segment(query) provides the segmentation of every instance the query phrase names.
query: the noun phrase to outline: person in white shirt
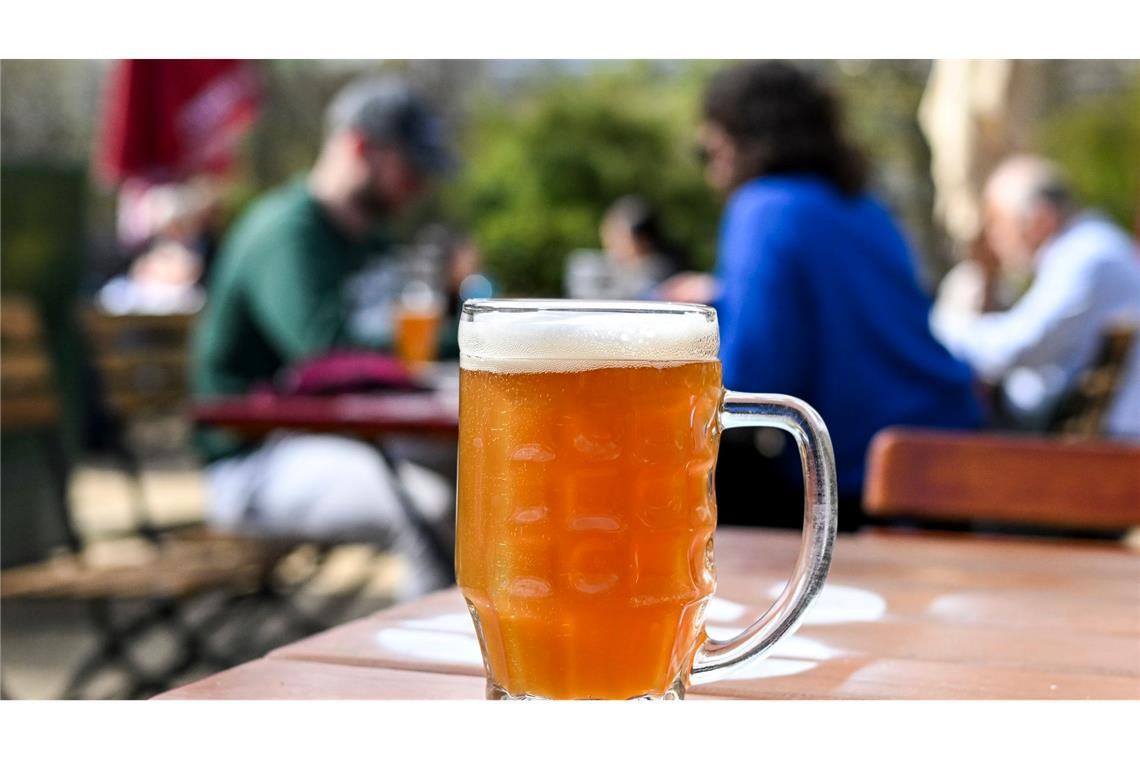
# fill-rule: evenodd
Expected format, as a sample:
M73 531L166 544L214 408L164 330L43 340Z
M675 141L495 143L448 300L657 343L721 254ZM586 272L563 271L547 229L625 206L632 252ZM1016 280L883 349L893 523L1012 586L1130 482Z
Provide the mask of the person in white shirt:
M1000 386L1007 413L1024 428L1041 428L1063 395L1094 359L1107 329L1121 323L1140 325L1140 251L1126 232L1096 212L1078 210L1058 168L1044 158L1020 154L1004 161L989 178L984 195L987 241L1005 270L1032 269L1034 281L1026 292L1008 311L982 314L935 310L931 318L933 331L953 353L969 363L983 380ZM1134 341L1105 420L1105 435L1140 439L1140 346Z

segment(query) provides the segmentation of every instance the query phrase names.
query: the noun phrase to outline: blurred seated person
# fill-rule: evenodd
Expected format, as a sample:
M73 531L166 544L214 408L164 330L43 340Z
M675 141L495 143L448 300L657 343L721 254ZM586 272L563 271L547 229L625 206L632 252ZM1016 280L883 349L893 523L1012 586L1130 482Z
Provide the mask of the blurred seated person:
M102 310L115 314L187 314L196 312L203 306L205 295L199 282L202 270L202 258L176 241L162 240L134 259L127 274L114 277L99 290L96 300Z
M819 84L793 66L772 62L749 62L725 69L713 78L705 93L700 142L709 184L728 197L721 228L715 276L685 273L662 285L663 296L676 300L711 301L718 309L725 386L739 391L789 394L804 399L818 411L829 428L837 460L841 531L858 528L866 449L873 435L887 425L906 424L943 428L974 428L982 423L971 372L936 340L927 325L931 302L920 285L913 253L888 211L866 191L866 173L861 155L842 137L836 101ZM798 527L802 524L802 476L795 446L743 431L726 431L717 473L717 503L724 523ZM768 449L773 458L764 460L756 449Z
M206 263L206 253L202 244L208 237L216 205L216 195L210 186L202 182L155 185L143 192L138 200L137 225L146 229L146 244L126 273L113 278L99 290L96 301L103 310L116 314L135 313L162 314L195 312L202 307L205 293L200 283Z
M1043 158L1021 154L1007 160L994 171L984 190L986 241L995 254L1003 272L1033 271L1033 280L1028 290L1006 312L982 313L968 310L938 309L931 320L936 333L954 353L969 363L982 379L1001 388L1003 423L1028 429L1043 430L1059 400L1096 356L1107 329L1121 323L1140 324L1140 252L1128 234L1097 212L1078 210L1058 168ZM1140 437L1140 352L1134 342L1105 420L1105 434L1124 437Z
M657 299L656 287L667 278L685 267L685 253L665 236L656 210L646 199L636 195L626 195L614 202L605 213L599 231L603 251L577 250L567 258L564 276L565 293L572 298L637 299Z
M658 212L646 199L637 195L628 195L620 198L611 205L604 216L600 231L600 235L613 283L615 298L643 299L653 297L655 288L668 277L685 268L686 264L684 253L664 235Z
M424 252L422 257L432 260L435 266L441 273L441 286L446 302L446 315L454 321L458 320L463 302L470 298L488 298L492 296L493 285L483 270L483 257L473 238L466 231L448 224L436 223L428 226L417 235L417 243Z
M940 313L944 311L978 313L1006 310L1028 286L1024 279L1025 273L1004 271L984 234L979 234L975 240L966 247L965 257L949 270L939 281L931 319L937 321Z
M423 102L397 79L352 82L335 97L327 113L327 134L314 168L306 179L275 190L253 204L226 237L210 280L207 304L194 341L194 392L201 397L249 393L257 385L271 382L280 370L345 346L385 348L353 332L348 295L352 279L378 251L391 250L377 233L379 225L410 209L431 190L432 180L453 165L436 119ZM444 579L432 561L425 541L401 509L396 495L396 474L374 447L353 439L331 435L279 434L251 448L220 430L199 430L200 447L208 460L209 520L224 528L258 535L328 540L372 541L392 546L406 557L412 571L399 595L410 597L438 586ZM442 520L453 499L443 478L404 462L398 475L423 515Z

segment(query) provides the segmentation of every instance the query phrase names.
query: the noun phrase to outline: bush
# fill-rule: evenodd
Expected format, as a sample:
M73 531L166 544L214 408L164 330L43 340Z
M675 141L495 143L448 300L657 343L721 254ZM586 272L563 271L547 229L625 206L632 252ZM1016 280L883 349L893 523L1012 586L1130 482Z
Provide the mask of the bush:
M1127 229L1132 227L1140 210L1137 205L1140 197L1140 76L1129 92L1073 105L1051 116L1042 126L1039 140L1042 151L1059 162L1066 172L1080 200L1107 213Z
M649 63L596 70L587 75L542 82L540 88L514 96L509 104L487 97L472 112L464 144L465 171L447 191L446 206L469 226L501 291L516 294L560 294L564 260L573 249L599 247L598 226L608 204L625 193L640 193L659 206L666 230L689 251L696 265L707 266L712 262L718 213L716 199L705 184L691 151L696 121L695 95L700 78L687 72L665 72Z

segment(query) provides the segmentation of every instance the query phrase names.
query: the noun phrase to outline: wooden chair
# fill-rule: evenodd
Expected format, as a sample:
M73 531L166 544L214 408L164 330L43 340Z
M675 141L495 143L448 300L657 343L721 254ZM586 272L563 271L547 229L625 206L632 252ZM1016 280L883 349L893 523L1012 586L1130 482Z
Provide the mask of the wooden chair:
M188 398L188 342L194 318L193 314L148 315L144 314L116 315L93 309L86 309L81 317L91 344L106 400L111 411L123 417L181 413Z
M211 628L231 605L223 604L218 612L192 624L183 616L183 607L189 599L220 591L228 601L255 594L269 586L274 567L288 546L215 535L199 529L162 535L141 525L134 535L101 542L89 541L75 528L67 495L69 464L60 441L58 401L36 311L27 300L5 294L0 315L0 421L5 432L25 431L42 439L51 475L52 503L65 530L66 544L46 560L10 569L0 574L0 599L72 600L84 603L97 635L97 649L83 661L65 688L64 698L79 697L100 672L120 669L129 677L125 697L145 696L168 689L176 678L201 663L216 667L232 667L240 658L214 652L206 639ZM180 657L163 669L153 673L137 664L131 652L134 643L159 628L178 640ZM121 601L144 609L126 620L112 608Z
M184 450L187 446L186 407L189 396L188 381L188 346L194 315L111 314L94 308L85 308L79 316L92 351L92 384L98 387L90 396L104 428L98 438L127 480L136 524L142 532L150 534L169 525L157 526L154 510L149 509L141 479L141 463L137 450L159 451Z
M876 435L869 448L863 507L870 516L885 518L909 518L939 522L973 522L1093 532L1121 531L1140 524L1140 445L1100 440L1019 437L1006 435L896 428L889 428Z
M243 539L208 528L200 521L189 526L157 520L156 510L150 509L141 485L141 463L135 448L169 448L185 450L190 444L186 438L190 399L189 376L191 334L197 315L189 313L161 314L115 314L88 307L80 315L92 348L102 407L112 422L111 451L130 484L137 527L143 535L154 537L173 531L174 537L193 537L195 544L223 556L234 543L243 546L263 545L275 557L304 546L317 552L308 575L294 573L286 589L263 585L258 589L255 600L286 618L286 626L302 635L322 629L317 619L297 609L289 598L317 574L336 544L319 544L298 540L276 540ZM161 425L173 422L174 435L158 436L133 435ZM318 617L335 614L341 604L332 604L321 609Z
M1104 419L1115 396L1117 389L1127 367L1131 352L1138 350L1138 330L1136 324L1124 323L1109 327L1104 334L1101 345L1093 362L1079 377L1073 387L1062 399L1053 415L1049 428L1052 432L1090 437L1102 436L1104 428Z

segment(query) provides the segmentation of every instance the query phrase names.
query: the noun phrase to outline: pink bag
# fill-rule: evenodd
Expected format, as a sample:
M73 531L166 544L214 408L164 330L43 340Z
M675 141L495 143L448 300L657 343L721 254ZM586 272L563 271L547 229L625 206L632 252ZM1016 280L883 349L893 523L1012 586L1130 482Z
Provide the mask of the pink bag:
M354 393L371 393L387 391L428 391L429 387L415 379L404 364L397 359L380 353L363 351L340 351L307 361L281 372L276 383L277 391L287 395L332 395Z

